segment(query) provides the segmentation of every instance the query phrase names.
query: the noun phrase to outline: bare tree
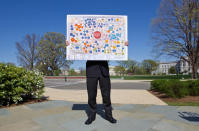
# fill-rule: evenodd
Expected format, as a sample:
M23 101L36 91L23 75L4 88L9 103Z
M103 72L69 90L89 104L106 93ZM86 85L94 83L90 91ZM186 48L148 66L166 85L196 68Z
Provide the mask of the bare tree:
M37 50L36 48L38 44L38 42L36 38L36 35L34 34L30 34L32 35L27 34L22 41L23 42L16 42L16 47L18 52L17 53L17 57L20 64L21 65L26 68L30 70L33 70L37 59Z
M160 55L165 55L173 56L178 58L182 58L190 64L192 68L192 77L194 80L197 76L197 71L199 64L199 0L162 0L162 1L159 8L157 17L152 20L152 36L155 44L154 46L159 56Z
M132 61L128 60L126 61L117 61L117 62L119 65L120 66L126 69L129 68L131 63L130 62Z

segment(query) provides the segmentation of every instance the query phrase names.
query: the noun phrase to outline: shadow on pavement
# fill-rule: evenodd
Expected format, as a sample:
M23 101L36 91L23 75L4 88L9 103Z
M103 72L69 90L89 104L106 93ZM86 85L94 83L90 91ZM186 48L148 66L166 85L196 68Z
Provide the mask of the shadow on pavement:
M180 117L186 120L193 122L199 122L199 114L191 112L177 112L179 113L179 117Z
M72 110L84 110L88 117L88 115L89 108L88 104L73 104ZM105 114L103 106L103 104L97 104L97 114L103 118L104 120L105 118Z

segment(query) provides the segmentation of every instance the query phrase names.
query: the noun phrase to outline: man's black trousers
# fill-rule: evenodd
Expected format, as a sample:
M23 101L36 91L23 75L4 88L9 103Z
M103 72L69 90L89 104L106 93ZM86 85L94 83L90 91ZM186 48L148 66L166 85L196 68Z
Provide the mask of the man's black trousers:
M104 76L100 73L101 74L96 77L88 77L87 75L87 84L88 100L89 110L92 112L96 112L97 105L96 102L97 91L98 81L100 86L102 96L103 104L104 104L104 108L111 109L111 103L110 94L111 88L110 77L108 76Z

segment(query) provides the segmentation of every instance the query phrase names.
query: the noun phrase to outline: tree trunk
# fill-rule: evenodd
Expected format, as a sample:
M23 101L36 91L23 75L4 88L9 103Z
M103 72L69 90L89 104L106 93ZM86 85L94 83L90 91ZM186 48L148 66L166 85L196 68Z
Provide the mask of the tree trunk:
M192 79L196 79L197 77L197 71L196 64L193 64L192 67Z

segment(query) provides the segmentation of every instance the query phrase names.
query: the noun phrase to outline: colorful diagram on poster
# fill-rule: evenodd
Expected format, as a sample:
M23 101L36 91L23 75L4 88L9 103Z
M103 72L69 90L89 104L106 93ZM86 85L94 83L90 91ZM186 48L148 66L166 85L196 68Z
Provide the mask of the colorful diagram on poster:
M70 44L67 48L67 60L127 60L128 58L128 49L126 45L125 47L125 41L127 41L127 16L115 15L67 15L67 40L68 40Z

